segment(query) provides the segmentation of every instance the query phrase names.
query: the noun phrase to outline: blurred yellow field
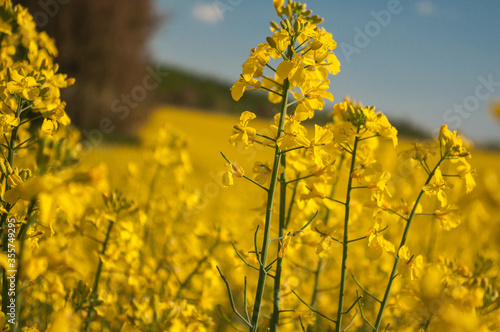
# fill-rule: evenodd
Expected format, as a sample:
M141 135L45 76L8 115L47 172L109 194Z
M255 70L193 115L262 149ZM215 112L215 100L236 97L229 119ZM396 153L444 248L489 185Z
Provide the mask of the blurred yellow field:
M228 135L237 120L234 116L208 113L191 109L164 107L154 113L145 127L140 130L141 146L121 146L99 147L86 159L96 164L104 161L110 170L110 183L112 187L122 187L128 173L127 165L141 162L136 158L143 153L142 146L152 145L159 130L164 127L181 132L185 135L192 168L186 180L186 189L199 194L202 199L192 206L193 210L183 222L191 225L200 223L209 228L220 227L229 232L231 240L246 252L252 249L252 236L239 238L237 234L251 234L259 223L257 210L263 203L265 198L260 189L250 183L238 181L230 188L223 188L221 176L224 169L224 161L220 154L221 150L237 162L246 170L251 170L255 161L270 158L266 151L251 152L231 146L228 141ZM472 193L462 199L460 205L465 216L459 227L447 232L437 230L433 219L423 215L414 229L410 241L412 247L426 255L425 262L438 261L446 256L447 264L458 264L463 273L478 273L477 269L485 268L476 264L489 264L497 259L500 220L497 214L500 198L496 191L499 185L500 153L472 148L472 166L477 169L477 186ZM241 276L256 273L233 260L238 269L232 270L230 261L237 258L227 242L214 257L214 264L225 266L226 274L235 287L241 287ZM315 256L306 256L286 263L296 278L304 268L315 269ZM395 164L391 159L397 160L397 152L378 152L383 154L384 165L393 171ZM353 236L364 236L368 227L364 223L355 225ZM327 261L330 270L339 269L335 257L322 258L323 265ZM410 150L412 142L408 140L399 142L398 151ZM255 127L261 129L269 127L269 120L255 120ZM324 272L321 282L334 288L337 283L330 284L331 276ZM312 231L307 238L311 245L316 245L318 239ZM331 243L331 255L342 250L340 244ZM397 194L411 195L416 188L409 188ZM489 272L495 275L498 270L498 264L494 263ZM313 282L306 274L304 281L291 287L298 287L303 283ZM355 252L364 258L364 249L361 245ZM395 177L392 185L395 187L404 181ZM221 295L219 304L227 307L227 300ZM391 150L390 143L384 143L380 150ZM345 182L339 182L339 198L343 195L341 187L345 186ZM321 295L327 309L330 297ZM428 287L415 280L412 287ZM361 280L367 277L363 272L358 272ZM272 237L277 237L277 230L272 228ZM363 265L359 269L369 269L369 265ZM290 283L299 282L291 276ZM379 287L370 286L377 293ZM390 267L381 265L383 271ZM482 255L488 247L486 257ZM402 170L396 169L394 175ZM313 247L310 254L315 255Z

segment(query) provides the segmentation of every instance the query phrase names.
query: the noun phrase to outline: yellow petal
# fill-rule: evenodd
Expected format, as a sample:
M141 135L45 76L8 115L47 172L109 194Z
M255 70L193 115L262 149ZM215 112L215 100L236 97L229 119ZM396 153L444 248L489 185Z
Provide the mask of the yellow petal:
M282 62L281 62L276 69L276 74L279 79L283 79L283 80L287 78L291 71L295 66L295 63L292 61L286 60Z

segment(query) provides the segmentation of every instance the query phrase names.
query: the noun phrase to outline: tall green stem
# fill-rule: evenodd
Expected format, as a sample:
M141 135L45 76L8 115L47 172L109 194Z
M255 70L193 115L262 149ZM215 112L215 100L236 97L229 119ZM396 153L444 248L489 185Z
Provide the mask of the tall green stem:
M90 318L93 310L94 304L97 299L98 293L98 288L100 276L102 269L103 263L101 258L99 256L99 263L97 268L96 275L94 281L92 292L90 296L90 302L89 307L87 313L87 326L86 330L89 331L90 329ZM117 217L115 214L115 220L109 220L109 223L102 249L100 255L104 255L106 251L112 229L115 222L116 222Z
M7 278L7 272L5 268L3 269L2 286L2 310L7 317L8 310L7 306L10 298L8 294L9 293L9 289L8 285L11 284ZM21 125L14 127L11 133L10 142L8 148L8 152L7 161L12 169L14 165L14 159L15 151L14 147L17 139L17 133L20 126ZM7 253L9 244L8 237L7 228L5 228L4 233L2 239L2 248L3 252ZM21 114L22 103L18 99L18 108L15 114L15 118L20 118ZM4 213L2 216L0 225L4 226L8 225L7 224L8 213ZM7 179L7 175L2 173L2 181L5 180L5 192L9 189L6 179ZM19 318L17 314L17 301L14 310L16 314L15 324L11 325L11 329L12 328L17 325L17 322ZM19 275L20 274L16 273L15 281L15 289L18 293L18 285ZM5 209L10 212L12 207L10 204L6 203ZM16 263L20 264L19 259Z
M349 174L345 204L344 232L342 246L343 244L343 250L341 272L341 276L339 294L339 299L337 317L336 332L340 332L342 328L343 307L344 303L345 291L345 286L347 271L348 240L349 222L350 203L352 187L352 181L353 179L351 175L354 171L356 158L356 153L359 140L359 136L356 136L354 142L352 152L352 156ZM359 127L357 132L359 133Z
M417 208L422 197L425 191L422 189L419 194L415 202L406 224L401 241L395 256L395 260L382 302L378 313L376 322L374 326L374 331L378 331L380 327L382 320L383 314L388 301L393 282L396 277L399 263L400 259L399 254L399 250L406 242L413 219L416 213ZM441 158L429 175L424 185L428 185L433 177L436 171L442 163L446 158L446 155L441 157Z
M282 262L283 258L279 256L279 252L281 249L281 244L278 244L278 255L275 275L274 282L274 292L273 313L271 323L271 332L277 332L279 323L280 299L280 286L282 267ZM284 238L285 234L286 212L286 190L287 186L286 179L286 155L283 155L281 161L283 169L280 179L280 201L279 224L279 228L278 237Z
M256 332L258 324L263 297L267 273L265 269L267 261L268 252L270 241L270 237L272 214L275 193L278 180L281 158L281 151L277 144L276 146L272 171L268 193L264 231L263 243L260 258L261 258L259 276L255 299L250 331L252 332ZM285 119L287 113L287 109L289 85L288 79L284 79L283 88L280 118L276 140L282 135L284 127Z

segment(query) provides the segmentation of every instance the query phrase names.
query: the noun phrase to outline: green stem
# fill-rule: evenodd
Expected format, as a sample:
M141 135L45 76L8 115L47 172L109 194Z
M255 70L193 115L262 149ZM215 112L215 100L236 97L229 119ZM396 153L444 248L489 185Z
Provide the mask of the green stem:
M260 269L252 317L250 332L256 332L257 330L260 313L263 297L267 273L265 269L266 265L270 240L270 236L273 204L278 178L282 154L280 148L276 145L270 184L268 191L267 205L266 210L266 215L262 248ZM287 110L289 83L288 79L285 79L283 85L283 97L281 105L281 113L276 140L283 134L285 119Z
M343 248L342 262L341 269L341 276L339 294L339 300L338 307L336 328L336 332L340 332L342 329L342 321L345 290L346 277L347 273L347 260L349 240L348 238L349 222L350 203L352 187L352 179L351 175L355 168L356 157L356 153L359 140L359 136L355 137L354 145L352 151L350 170L348 174L349 178L348 183L345 204L344 231L342 244ZM359 127L357 131L359 134Z
M9 294L9 287L6 286L10 284L7 278L7 271L3 268L2 287L2 310L7 317L8 310L7 306L10 298ZM13 128L8 149L8 154L7 161L12 169L14 164L14 156L15 152L14 145L17 138L17 133L20 125ZM8 244L9 244L7 232L5 228L2 240L2 248L3 252L8 252ZM15 118L20 118L21 102L22 101L18 100L18 108L15 114ZM1 226L6 226L8 214L3 214L1 220ZM16 272L15 284L15 288L17 292L18 284L19 274ZM11 329L15 328L19 317L16 314L15 324L10 324ZM6 202L5 209L10 212L12 206ZM2 174L1 181L3 182L8 177L4 174ZM7 181L5 181L5 191L9 190L8 186Z
M294 186L293 188L292 195L290 201L289 208L288 206L287 218L285 224L285 229L287 229L290 221L293 207L294 204L297 191L298 183L300 182L296 181ZM300 178L300 171L296 176ZM289 183L291 182L287 182L287 184Z
M92 291L89 297L90 302L89 307L87 313L87 322L86 331L90 331L90 325L91 320L90 320L94 305L97 299L98 293L98 286L101 273L103 264L101 257L99 257L99 263L97 268L93 286ZM108 219L109 223L106 234L102 249L100 254L104 256L107 246L111 232L117 216L115 214L115 220L109 220Z
M314 272L315 277L314 282L314 287L311 302L311 307L315 308L319 287L319 278L322 266L323 258L320 257L318 261L317 267L315 271Z
M396 276L400 259L399 254L399 250L406 242L410 227L415 216L417 208L422 197L425 191L422 188L415 202L405 227L401 241L395 256L395 260L382 302L379 310L374 328L374 331L378 331L382 322L382 318L385 308L387 304L393 282ZM430 173L424 185L428 185L433 177L436 171L442 163L446 158L446 153L439 161L434 168Z
M17 275L15 288L16 290L15 299L16 297L16 318L20 317L21 313L21 290L19 284L19 280L21 275L22 265L21 263L24 251L24 247L26 238L26 232L24 232L19 234L18 239L20 239L20 245L18 257ZM25 225L27 225L25 229L29 229L38 219L32 217ZM13 331L14 332L18 331L19 327L18 324L16 324ZM28 209L27 217L31 216L30 215L30 209ZM30 207L32 206L30 203Z
M176 300L182 297L182 292L185 288L189 284L191 280L199 271L199 270L202 266L212 255L213 251L218 244L219 244L217 240L209 250L209 253L200 260L195 267L191 272L181 284L177 293L175 297L175 301Z
M275 277L274 282L274 296L273 313L271 323L271 332L278 332L280 306L279 304L280 298L280 286L282 267L282 262L283 258L278 256L281 249L281 245L282 244L278 243L278 253L277 257ZM285 235L285 228L286 220L285 216L286 208L286 191L287 187L286 178L286 155L283 155L281 161L283 169L280 179L280 197L279 228L279 232L278 236L284 239Z

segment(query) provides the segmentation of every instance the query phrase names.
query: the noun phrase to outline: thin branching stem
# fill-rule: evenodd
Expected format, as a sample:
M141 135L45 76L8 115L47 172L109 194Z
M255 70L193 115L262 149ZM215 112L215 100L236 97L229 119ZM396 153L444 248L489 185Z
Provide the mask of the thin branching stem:
M337 322L334 320L323 314L317 310L312 307L306 302L296 293L294 289L291 289L292 293L305 305L313 312L326 319L336 324Z
M280 307L280 300L281 280L283 257L280 257L280 253L282 245L281 240L278 244L277 252L275 276L274 282L273 297L273 312L271 320L271 324L270 328L271 332L277 332L278 330ZM287 187L286 168L286 155L283 155L281 159L282 170L280 178L280 194L279 217L279 222L278 237L285 237L286 215L286 191Z
M258 268L247 261L240 253L237 249L234 243L232 243L232 245L236 253L241 260L248 266L256 270L259 270L259 268Z
M231 306L233 311L247 326L251 328L252 326L252 324L248 321L240 314L236 308L234 300L231 289L229 283L227 279L222 273L219 267L217 265L216 267L221 277L226 285Z
M226 322L228 322L233 329L239 332L243 332L243 331L237 328L226 315L222 312L221 307L220 305L217 305L217 307L219 314L223 317Z
M353 178L351 176L355 168L356 157L356 153L359 140L359 136L355 136L354 145L352 151L351 162L347 187L345 206L344 227L344 231L342 244L343 248L341 269L341 273L339 294L339 298L337 316L336 332L340 332L342 329L342 323L343 309L345 293L345 287L347 272L347 261L349 240L348 236L349 228L349 220L350 204ZM357 131L359 134L359 127Z
M285 225L285 228L288 228L289 223L291 219L292 211L295 201L298 185L299 181L295 181L295 185L294 185L290 201L288 208ZM297 175L298 178L300 178L300 171ZM289 181L288 181L287 184L291 182Z
M366 323L373 329L375 329L374 327L365 316L362 308L362 304L360 300L358 303L360 312L360 314L362 318L365 322ZM358 295L358 291L356 291L357 297Z
M375 325L373 328L374 331L378 331L380 327L382 322L382 318L388 301L392 285L397 274L398 267L400 259L399 254L399 249L404 246L409 233L410 227L414 218L416 214L417 209L424 192L422 188L414 204L410 214L407 220L400 244L396 253L392 271L389 279L379 311L377 317ZM435 173L440 166L447 157L446 152L439 160L434 168L428 176L424 186L429 184L433 177Z
M372 294L365 289L357 280L353 274L351 272L351 275L353 279L360 289L366 294L372 298L376 301L380 303L382 303L382 301L377 298Z
M282 155L279 146L276 146L272 171L268 193L264 231L263 241L261 250L260 269L252 316L250 332L256 332L259 320L265 287L266 279L268 272L265 270L270 242L270 236L274 201ZM283 90L280 117L276 140L277 140L283 135L285 121L287 110L289 83L288 79L285 79L283 83ZM292 56L292 49L289 47L287 52L289 56Z
M315 174L308 174L310 175L300 177L299 175L296 179L295 179L287 181L286 183L288 184L300 181L301 180L302 180L315 176Z

